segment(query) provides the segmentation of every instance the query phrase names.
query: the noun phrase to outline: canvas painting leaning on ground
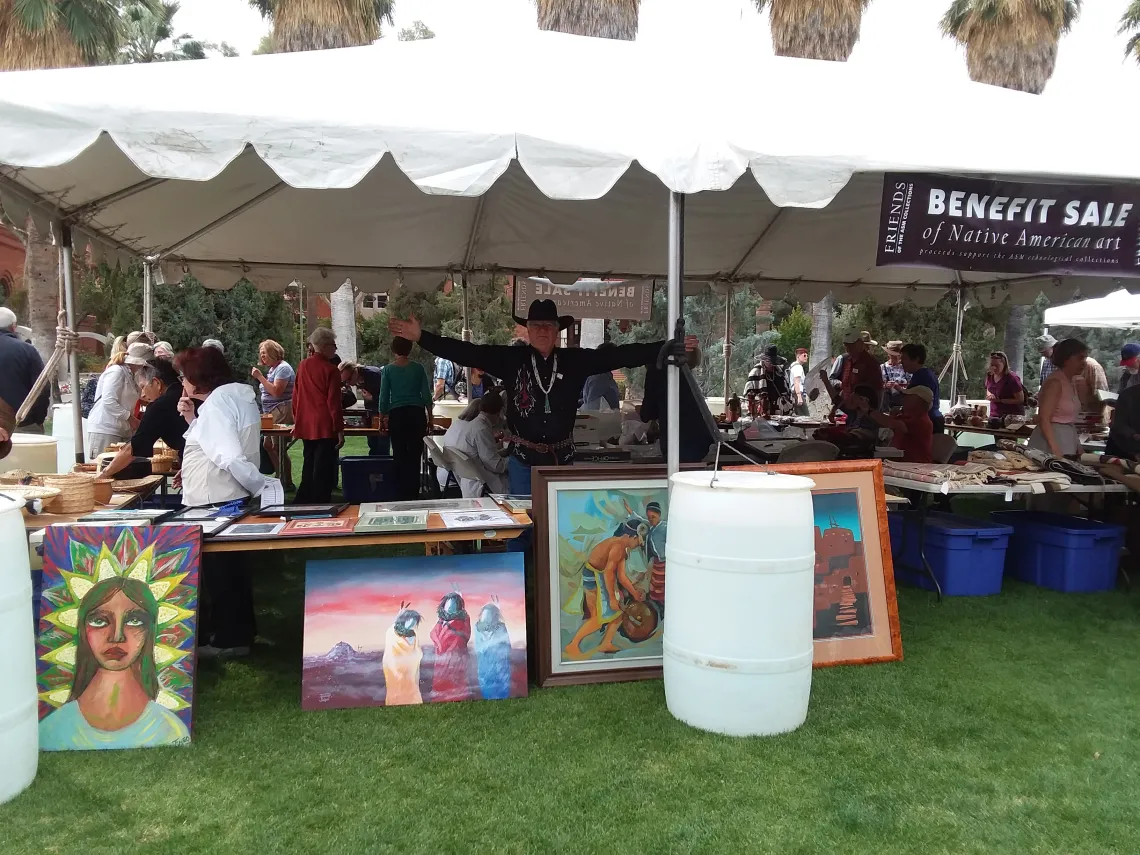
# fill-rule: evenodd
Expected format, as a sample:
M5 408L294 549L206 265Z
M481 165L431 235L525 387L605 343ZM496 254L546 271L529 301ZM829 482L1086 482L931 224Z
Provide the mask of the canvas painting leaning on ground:
M395 706L459 700L492 700L527 696L526 615L523 558L518 552L434 557L402 557L312 561L307 563L302 686L302 707L307 710L370 706Z
M190 743L201 530L196 526L142 527L75 527L49 526L44 543L44 573L37 652L41 750L128 749Z

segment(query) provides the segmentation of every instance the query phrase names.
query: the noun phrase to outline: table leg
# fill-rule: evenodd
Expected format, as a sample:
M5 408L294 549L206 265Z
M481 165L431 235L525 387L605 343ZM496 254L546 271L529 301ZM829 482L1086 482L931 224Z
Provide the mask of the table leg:
M903 490L914 506L918 521L918 549L921 567L917 568L927 576L933 585L936 592L938 602L942 601L942 589L925 555L925 528L928 512L928 493ZM900 552L905 554L906 548L907 529L904 525L902 542Z

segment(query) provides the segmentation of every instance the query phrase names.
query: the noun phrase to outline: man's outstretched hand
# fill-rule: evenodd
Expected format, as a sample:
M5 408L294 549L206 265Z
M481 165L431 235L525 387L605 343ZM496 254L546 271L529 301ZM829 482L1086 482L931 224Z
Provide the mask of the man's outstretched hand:
M403 338L413 342L418 342L421 336L422 330L419 320L413 315L407 321L392 317L389 318L389 328L391 333L396 336Z

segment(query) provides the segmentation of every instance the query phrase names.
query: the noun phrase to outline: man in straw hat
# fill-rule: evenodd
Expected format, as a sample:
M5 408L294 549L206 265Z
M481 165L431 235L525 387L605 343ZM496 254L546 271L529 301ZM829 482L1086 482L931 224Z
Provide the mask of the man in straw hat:
M845 352L837 369L833 369L831 378L821 370L821 378L827 383L834 403L849 414L854 414L856 410L854 391L857 386L867 386L875 393L874 407L878 408L882 398L883 377L879 364L870 351L870 347L878 345L867 331L853 332L847 334L844 339ZM838 388L832 381L838 379Z
M466 367L474 367L501 379L507 394L507 423L512 450L509 462L510 492L529 495L531 491L531 466L569 464L574 452L572 434L580 396L588 377L602 372L654 364L665 342L634 344L599 349L559 348L560 333L574 323L570 316L559 316L555 302L549 299L532 301L526 319L515 317L516 323L527 327L529 342L526 346L475 345L422 330L419 320L413 316L408 320L391 318L388 325L393 334L414 341L432 353ZM690 335L679 349L683 352L696 346L696 338Z

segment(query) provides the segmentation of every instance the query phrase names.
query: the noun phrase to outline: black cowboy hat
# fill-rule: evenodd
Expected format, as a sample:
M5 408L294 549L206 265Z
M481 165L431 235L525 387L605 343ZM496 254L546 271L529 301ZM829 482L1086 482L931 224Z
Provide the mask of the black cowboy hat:
M559 316L556 304L550 299L536 299L530 304L526 319L522 318L517 315L513 315L515 322L520 325L524 326L531 321L536 321L557 323L562 331L569 328L573 325L573 318L567 315Z

